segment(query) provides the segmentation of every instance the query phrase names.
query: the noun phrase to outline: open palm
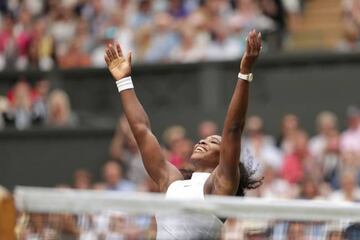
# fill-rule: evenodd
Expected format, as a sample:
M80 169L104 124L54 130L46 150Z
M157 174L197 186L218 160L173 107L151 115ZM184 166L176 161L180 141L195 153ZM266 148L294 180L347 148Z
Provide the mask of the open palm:
M240 71L245 74L247 74L251 72L252 68L260 54L262 48L261 33L257 33L254 29L253 31L250 31L246 39L246 48L240 64Z
M117 42L115 45L111 44L108 45L105 50L105 54L104 57L107 64L109 70L115 79L116 80L118 80L131 75L131 54L130 52L126 58L123 55L120 45Z

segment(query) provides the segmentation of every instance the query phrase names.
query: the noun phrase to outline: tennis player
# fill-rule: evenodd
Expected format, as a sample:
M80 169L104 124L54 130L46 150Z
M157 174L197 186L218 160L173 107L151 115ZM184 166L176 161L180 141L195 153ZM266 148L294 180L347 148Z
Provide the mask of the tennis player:
M261 50L261 34L253 30L248 35L246 41L246 48L240 64L240 71L237 77L237 83L229 106L221 136L213 135L201 140L196 144L190 160L194 163L195 170L190 179L185 180L181 172L166 159L158 141L152 133L148 117L135 93L131 75L131 52L125 57L119 44L109 44L105 51L105 60L109 70L116 81L123 109L140 150L144 165L148 173L158 186L161 191L166 193L166 199L204 199L205 195L244 195L244 189L257 187L261 181L251 179L252 173L240 159L241 143L241 138L245 123L248 102L249 88L253 77L252 70ZM184 240L189 239L219 239L222 223L217 217L198 214L186 214L169 217L157 216L157 239L179 239Z

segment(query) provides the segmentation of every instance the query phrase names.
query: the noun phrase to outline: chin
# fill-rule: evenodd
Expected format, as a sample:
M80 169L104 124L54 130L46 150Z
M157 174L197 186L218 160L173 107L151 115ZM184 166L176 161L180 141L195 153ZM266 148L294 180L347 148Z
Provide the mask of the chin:
M190 159L194 161L198 161L203 159L204 154L200 152L193 152L193 153L190 158Z

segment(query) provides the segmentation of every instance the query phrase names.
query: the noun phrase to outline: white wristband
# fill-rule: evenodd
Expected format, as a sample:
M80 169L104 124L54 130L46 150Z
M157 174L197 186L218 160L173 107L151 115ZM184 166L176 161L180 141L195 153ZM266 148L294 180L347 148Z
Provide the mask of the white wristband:
M129 89L133 89L134 87L133 85L131 76L127 76L129 77L126 77L116 81L117 89L118 87L118 92L119 92Z
M238 77L238 79L244 80L250 82L253 80L253 74L251 73L247 74L243 74L239 72Z

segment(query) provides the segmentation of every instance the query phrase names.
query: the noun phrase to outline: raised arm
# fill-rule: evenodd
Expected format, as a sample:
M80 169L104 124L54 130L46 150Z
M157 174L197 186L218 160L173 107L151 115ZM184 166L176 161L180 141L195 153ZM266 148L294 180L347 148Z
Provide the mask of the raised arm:
M158 185L161 191L166 191L169 184L174 181L182 178L181 173L170 163L166 160L161 148L161 147L156 138L151 131L150 123L147 115L137 97L133 88L131 88L120 91L120 97L124 112L137 143L141 153L144 165L148 173L151 177ZM108 68L115 80L119 80L131 76L131 54L130 52L126 59L123 55L121 48L119 44L113 45L110 43L105 52L105 60L108 66Z
M215 181L215 187L219 189L216 191L220 194L233 194L237 189L240 177L239 166L241 143L241 136L244 128L248 103L248 99L250 82L242 79L238 79L228 110L225 120L222 135L222 140L220 152L220 162L215 174L216 174L216 179L221 181ZM248 74L252 73L252 68L256 61L261 49L261 34L253 30L247 36L245 53L242 58L240 66L240 73L244 74Z

